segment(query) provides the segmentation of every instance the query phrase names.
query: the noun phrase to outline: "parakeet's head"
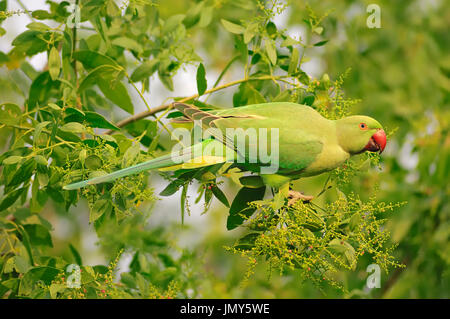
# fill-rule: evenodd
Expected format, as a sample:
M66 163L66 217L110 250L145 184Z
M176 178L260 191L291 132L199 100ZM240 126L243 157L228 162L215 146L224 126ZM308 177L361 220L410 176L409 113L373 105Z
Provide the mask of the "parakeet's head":
M380 123L371 117L357 115L359 116L351 116L340 119L336 121L336 127L339 145L345 150L351 154L358 154L367 151L375 152L379 151L381 153L384 149L386 145L386 135Z

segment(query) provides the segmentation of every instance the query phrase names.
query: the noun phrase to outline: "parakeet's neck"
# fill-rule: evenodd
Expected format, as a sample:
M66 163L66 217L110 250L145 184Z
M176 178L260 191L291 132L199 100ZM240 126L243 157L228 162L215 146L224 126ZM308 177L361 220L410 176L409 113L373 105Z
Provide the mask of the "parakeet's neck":
M327 125L323 125L322 139L323 146L322 150L315 159L314 162L301 172L300 176L312 176L320 174L324 172L329 171L341 165L350 157L350 153L347 152L340 144L338 134L338 129L336 121L329 120Z
M350 155L349 149L345 146L348 144L347 139L351 138L351 135L349 135L349 131L348 133L346 127L338 118L338 120L334 120L332 121L335 128L336 139L337 143L344 151L349 153Z

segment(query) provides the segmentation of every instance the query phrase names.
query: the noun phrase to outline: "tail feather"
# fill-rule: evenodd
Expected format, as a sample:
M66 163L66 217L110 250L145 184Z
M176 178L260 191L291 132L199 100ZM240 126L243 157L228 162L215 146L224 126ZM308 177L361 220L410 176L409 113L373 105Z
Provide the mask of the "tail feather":
M186 163L192 160L194 155L201 154L204 156L215 155L214 153L211 154L204 154L204 151L210 149L213 153L214 149L209 145L211 142L218 143L213 140L206 140L201 143L183 149L176 153L171 153L139 164L122 169L106 175L96 177L91 179L70 184L63 187L66 190L75 190L90 185L113 181L114 180L123 177L139 173L144 171L175 166L174 167L181 163Z
M155 169L168 166L173 165L174 162L169 153L169 155L164 156L147 161L142 163L119 170L112 173L101 176L96 177L91 179L79 182L70 184L63 187L66 190L72 190L81 188L90 185L113 181L114 180L123 177L139 173L143 171Z

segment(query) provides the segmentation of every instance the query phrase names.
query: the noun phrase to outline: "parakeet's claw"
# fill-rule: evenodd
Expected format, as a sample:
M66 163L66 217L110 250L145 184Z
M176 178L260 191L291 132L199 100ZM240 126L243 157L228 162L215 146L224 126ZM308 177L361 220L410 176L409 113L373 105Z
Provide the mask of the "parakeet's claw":
M292 206L293 204L299 200L301 200L304 202L310 202L314 198L313 196L305 195L301 192L296 191L292 190L289 190L289 194L288 196L289 200L288 202L288 206Z

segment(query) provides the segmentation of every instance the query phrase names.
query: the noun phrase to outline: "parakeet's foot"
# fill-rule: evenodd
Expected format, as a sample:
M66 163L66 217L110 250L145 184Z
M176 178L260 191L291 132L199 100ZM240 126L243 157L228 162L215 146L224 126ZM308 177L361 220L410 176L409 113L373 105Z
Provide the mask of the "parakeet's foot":
M299 200L301 200L304 202L309 202L314 198L313 196L305 195L301 192L296 191L292 190L289 190L289 194L288 196L289 200L288 202L288 206L292 206L293 204Z

